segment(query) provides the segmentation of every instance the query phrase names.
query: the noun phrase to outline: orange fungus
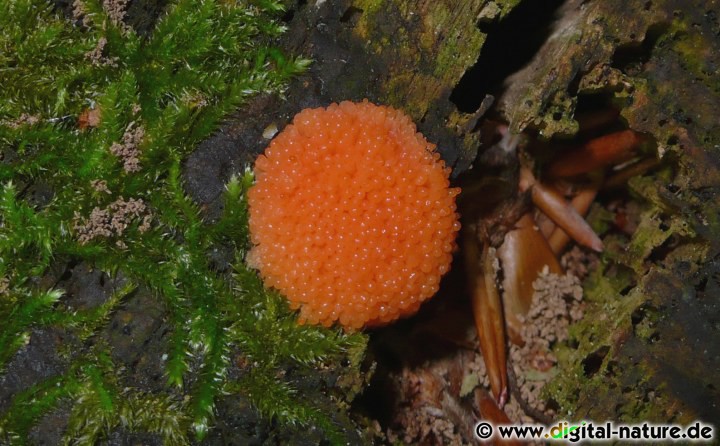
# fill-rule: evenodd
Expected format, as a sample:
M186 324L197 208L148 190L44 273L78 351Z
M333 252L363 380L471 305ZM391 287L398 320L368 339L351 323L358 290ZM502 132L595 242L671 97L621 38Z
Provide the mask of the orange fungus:
M300 321L328 325L337 322L348 328L358 328L386 323L415 312L423 301L437 293L441 276L450 268L456 235L460 227L455 202L459 189L449 187L449 172L432 145L416 129L410 118L398 110L365 102L360 103L344 102L324 108L305 109L274 139L255 163L256 184L249 191L250 225L252 248L247 261L258 269L266 285L276 288L288 298L292 308L300 308Z

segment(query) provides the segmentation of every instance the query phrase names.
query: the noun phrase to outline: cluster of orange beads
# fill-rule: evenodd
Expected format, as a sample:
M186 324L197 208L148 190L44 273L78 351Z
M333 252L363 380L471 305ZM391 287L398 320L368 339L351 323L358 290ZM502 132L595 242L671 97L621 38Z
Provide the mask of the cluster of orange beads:
M256 183L249 192L251 238L253 245L248 258L250 264L258 269L266 284L279 290L288 298L293 308L300 308L300 321L328 325L338 322L344 327L354 329L386 323L415 312L424 301L436 293L442 275L449 270L459 225L455 202L459 189L449 187L449 172L432 145L418 132L409 117L398 110L365 102L360 103L344 102L324 108L305 109L275 138L255 163Z

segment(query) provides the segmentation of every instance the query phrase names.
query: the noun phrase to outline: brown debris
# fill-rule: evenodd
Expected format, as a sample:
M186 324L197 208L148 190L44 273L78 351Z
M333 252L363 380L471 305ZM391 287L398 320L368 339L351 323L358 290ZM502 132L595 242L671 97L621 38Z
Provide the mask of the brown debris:
M581 248L579 246L575 245L561 257L561 264L567 273L578 278L581 281L585 279L589 274L591 272L597 268L599 264L599 258L598 254Z
M126 229L133 221L142 217L142 222L138 229L143 233L149 228L152 217L146 205L142 199L130 199L126 201L121 197L103 209L95 206L88 219L83 219L76 211L74 221L74 229L77 233L78 240L81 244L85 244L99 237L121 237L124 233ZM116 245L122 249L127 247L122 240L117 240Z
M130 31L131 27L124 22L127 11L129 0L103 0L102 5L111 23L120 29L125 33ZM77 21L81 21L84 26L90 26L92 21L92 14L88 14L88 9L85 3L85 0L73 0L72 7L73 7L72 14L73 19Z
M6 123L12 129L16 129L23 126L31 126L36 124L40 122L40 117L35 115L31 115L26 113L22 113L18 118L14 120Z
M499 266L495 250L484 243L481 260L482 265L477 272L470 271L475 280L471 283L473 295L471 301L481 352L486 360L486 364L493 394L501 407L507 399L507 354L505 338L505 322L502 315L502 301L495 283L495 279Z
M634 152L646 138L633 130L625 130L608 134L590 140L580 147L563 154L549 166L548 175L555 178L572 177L626 161L634 156Z
M77 21L81 21L85 27L90 25L90 20L87 13L87 9L85 4L83 0L73 0L73 9L72 14L73 18Z
M139 232L144 233L148 231L150 229L153 217L152 214L146 214L143 218L142 222L138 227Z
M447 383L444 378L446 372L434 373L436 366L431 368L414 370L407 368L403 369L402 374L396 377L396 384L406 398L402 398L410 402L410 406L397 411L394 422L402 428L395 430L388 430L387 437L390 443L441 445L461 445L466 444L456 429L454 423L446 417L446 411L442 403Z
M91 180L91 185L96 192L110 194L111 192L108 188L106 180L101 180L97 179L95 180Z
M533 417L527 414L521 405L515 397L511 397L506 404L503 409L507 415L513 422L517 423L532 424L538 422Z
M484 359L481 354L476 354L471 361L466 362L465 366L464 377L477 377L478 381L477 383L486 389L490 387L490 383ZM461 397L467 396L465 394L461 393Z
M140 126L135 127L135 122L131 122L126 129L121 142L122 143L114 142L110 148L110 152L123 160L123 168L126 172L131 173L136 172L140 170L139 157L139 145L144 136L144 127Z
M98 66L104 66L117 67L119 58L117 57L109 57L103 55L105 47L107 43L107 39L105 37L101 37L98 41L94 49L86 53L86 57L90 60L93 65Z
M107 39L105 37L101 37L98 41L94 49L86 53L85 56L91 61L93 65L102 65L103 52L104 48L107 43Z
M542 387L554 376L557 359L551 351L552 346L557 342L565 341L568 337L568 326L582 318L584 305L582 301L583 290L577 277L569 274L563 276L550 273L546 267L533 284L534 291L531 309L525 318L522 333L525 343L523 347L511 346L511 355L514 373L517 381L516 385L522 399L532 409L552 415L552 410L546 407L546 402L541 396Z
M0 296L5 296L9 294L9 279L6 277L0 277Z
M461 349L443 358L430 360L416 366L406 365L401 371L392 374L392 388L398 390L396 404L393 410L393 419L385 434L389 444L458 445L473 444L473 428L477 418L470 406L462 401L461 393L468 394L478 385L471 378L481 378L485 375L477 375L478 369L485 367L475 360L479 357L476 351Z
M103 8L106 12L112 23L116 26L124 31L128 31L130 28L124 21L129 0L103 0Z
M78 127L82 130L89 128L95 128L99 126L101 122L101 109L97 108L89 108L84 110L80 115L78 119Z
M474 341L475 348L443 349L444 355L419 363L406 364L401 370L390 374L391 383L387 386L395 391L393 417L384 432L388 443L435 445L448 444L476 444L472 429L480 417L479 407L472 408L472 394L477 395L479 389L490 397L490 383L485 362ZM525 347L521 348L514 346L510 350L512 369L510 384L513 391L503 409L512 422L525 423L545 422L553 412L541 393L544 385L557 373L557 360L552 352L553 345L568 339L568 326L582 317L583 307L581 282L574 276L553 274L546 268L533 283L533 300L522 331ZM468 339L475 339L476 333L468 326Z
M614 224L619 230L628 235L632 236L637 229L641 219L642 210L638 202L632 201L616 201L609 203L608 210L615 214Z

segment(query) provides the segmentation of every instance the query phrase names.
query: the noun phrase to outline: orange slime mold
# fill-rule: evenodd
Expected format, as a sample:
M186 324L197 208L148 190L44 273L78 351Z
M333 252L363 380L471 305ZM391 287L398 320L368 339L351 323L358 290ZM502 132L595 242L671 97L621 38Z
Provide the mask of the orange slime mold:
M399 110L366 102L354 103L347 101L324 108L305 109L274 139L255 163L256 184L249 190L250 226L252 246L247 262L258 269L267 286L274 287L287 297L292 308L300 308L300 321L329 326L335 322L352 329L383 324L414 313L422 303L437 292L441 276L449 270L460 224L454 200L460 189L449 187L449 172L433 145L420 134L410 119Z

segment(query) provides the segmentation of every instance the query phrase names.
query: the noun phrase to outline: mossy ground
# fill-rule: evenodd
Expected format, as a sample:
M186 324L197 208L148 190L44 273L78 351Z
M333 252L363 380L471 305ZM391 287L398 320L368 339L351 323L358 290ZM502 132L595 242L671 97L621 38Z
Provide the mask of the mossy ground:
M312 442L326 439L336 443L359 437L354 424L344 414L347 402L357 390L365 336L327 329L297 325L283 298L267 290L242 260L248 242L245 194L253 175L241 172L226 182L221 213L211 222L185 192L181 172L186 156L215 130L232 111L258 94L281 94L289 79L307 66L308 61L285 55L271 44L284 30L277 18L284 8L274 1L239 2L171 1L142 35L126 19L123 3L81 1L63 11L42 0L7 0L0 21L0 185L0 331L0 442L8 444L47 443L92 444L102 439L143 439L149 443L186 444L208 437L226 441L253 442L298 434ZM235 413L216 427L216 413Z

